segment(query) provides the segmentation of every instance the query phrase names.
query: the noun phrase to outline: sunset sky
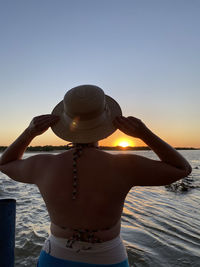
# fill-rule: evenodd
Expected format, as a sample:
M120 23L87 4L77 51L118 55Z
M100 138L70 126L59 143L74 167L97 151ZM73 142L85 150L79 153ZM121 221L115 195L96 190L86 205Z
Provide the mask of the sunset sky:
M75 86L83 84L93 84L100 87L120 104L124 116L133 116L142 119L150 129L173 146L192 147L200 147L200 4L199 0L101 0L9 0L0 2L0 31L1 35L0 48L0 94L1 98L0 111L0 145L9 145L28 125L32 118L37 115L50 113L57 103L62 100L66 91ZM45 134L36 138L30 145L63 145L67 143L60 139L50 129ZM140 140L125 136L117 131L107 139L101 141L99 145L115 145L120 138L137 146L144 145Z

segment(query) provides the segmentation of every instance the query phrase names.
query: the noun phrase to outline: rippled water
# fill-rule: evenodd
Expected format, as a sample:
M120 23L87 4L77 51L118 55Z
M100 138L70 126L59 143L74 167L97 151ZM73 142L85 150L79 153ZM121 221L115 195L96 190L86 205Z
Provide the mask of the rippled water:
M186 185L184 191L181 183L175 186L169 188L163 187L136 187L131 190L127 196L123 212L121 234L124 240L128 252L130 267L133 263L138 267L176 267L189 266L196 267L200 267L200 164L200 150L192 151L180 151L189 161L193 167L193 171L188 180L183 180ZM37 259L43 244L49 233L49 218L44 203L36 186L32 185L24 184L13 181L0 172L0 197L16 198L17 202L16 233L16 237L15 266L20 267L28 266L29 267L36 266ZM155 158L154 152L149 151L138 151L134 154L139 154L151 158ZM29 153L24 156L26 157L33 155Z

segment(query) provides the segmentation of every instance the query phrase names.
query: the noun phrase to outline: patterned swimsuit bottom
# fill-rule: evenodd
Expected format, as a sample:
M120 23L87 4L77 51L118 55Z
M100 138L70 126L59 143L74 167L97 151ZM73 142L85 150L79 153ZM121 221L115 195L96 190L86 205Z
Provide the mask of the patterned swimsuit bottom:
M96 239L92 238L92 242L88 240L90 242L81 241L77 238L77 234L72 237L68 239L64 238L58 238L51 234L45 243L40 254L37 267L90 267L97 266L127 267L129 266L127 254L123 241L120 235L111 240L107 241L103 241Z

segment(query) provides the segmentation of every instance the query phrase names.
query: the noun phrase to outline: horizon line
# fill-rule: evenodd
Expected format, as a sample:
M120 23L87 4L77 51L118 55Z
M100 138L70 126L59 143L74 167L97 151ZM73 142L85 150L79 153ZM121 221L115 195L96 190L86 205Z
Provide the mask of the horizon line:
M57 145L59 146L51 145L46 145L40 146L42 145L34 146L28 146L26 150L27 152L30 151L46 151L63 150L67 150L71 148L71 146L67 145ZM99 146L100 149L117 150L153 150L148 146L129 146L125 147L119 146L101 146L103 145ZM173 148L177 150L200 150L200 147L186 147L174 146ZM0 146L0 152L3 152L8 146Z

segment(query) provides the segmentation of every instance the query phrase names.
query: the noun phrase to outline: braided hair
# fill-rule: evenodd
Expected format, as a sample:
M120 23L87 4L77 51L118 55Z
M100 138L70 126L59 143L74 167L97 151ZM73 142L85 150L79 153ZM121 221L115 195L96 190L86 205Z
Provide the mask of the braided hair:
M75 148L74 152L73 153L73 182L72 199L75 200L77 196L77 187L78 183L77 170L77 159L81 157L82 153L84 148L94 147L98 148L98 146L95 146L94 143L71 143L67 145L70 148Z

